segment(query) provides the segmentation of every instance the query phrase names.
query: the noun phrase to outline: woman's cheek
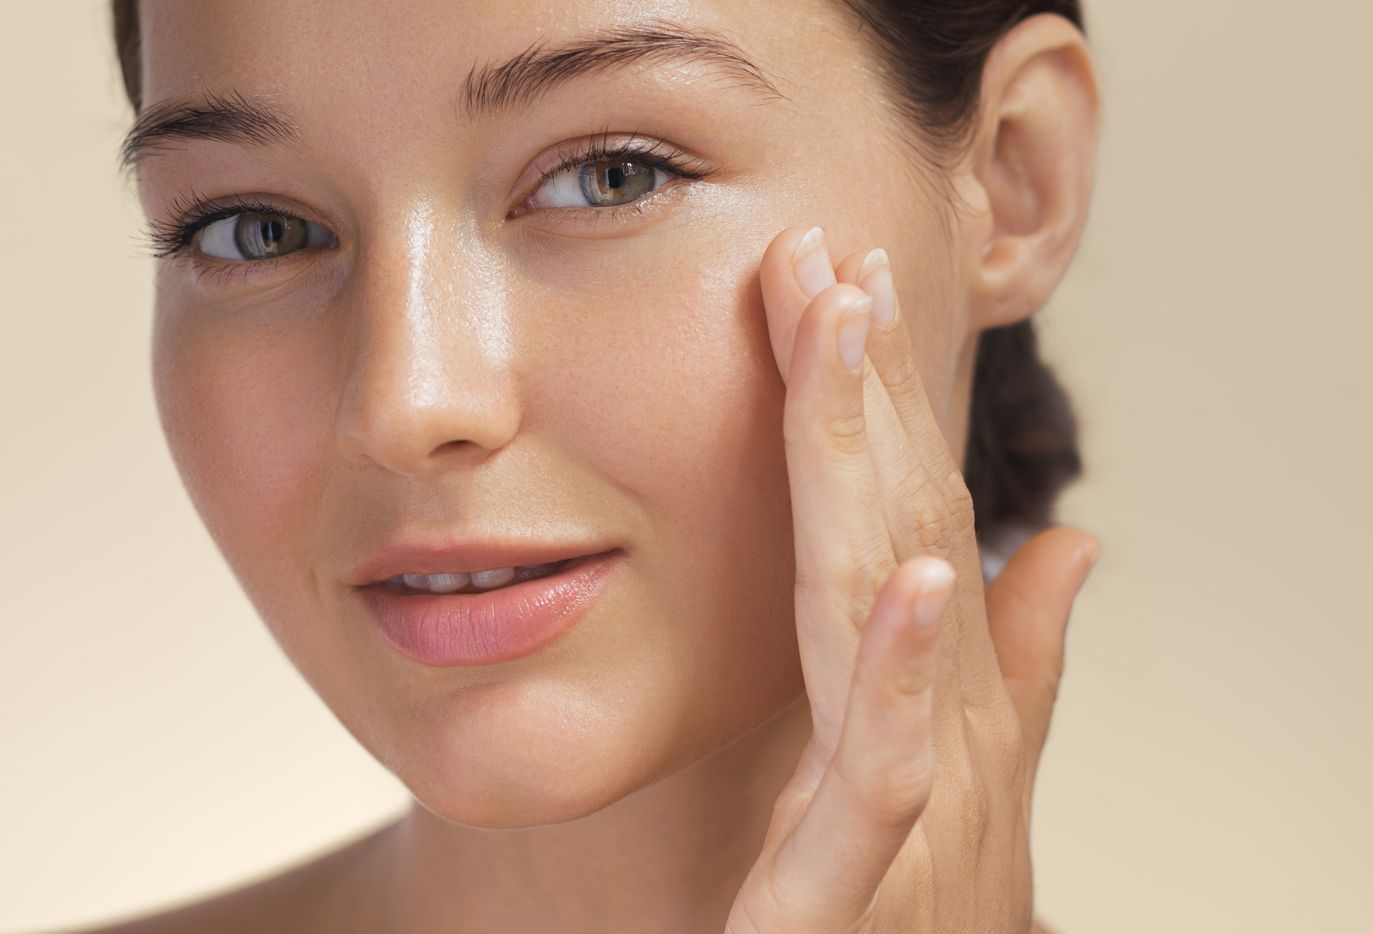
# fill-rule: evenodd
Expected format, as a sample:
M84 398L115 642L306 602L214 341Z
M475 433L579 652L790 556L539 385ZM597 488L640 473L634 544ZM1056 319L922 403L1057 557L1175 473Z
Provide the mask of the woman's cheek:
M153 359L155 399L168 444L190 498L223 555L251 598L261 607L269 589L296 586L310 571L302 562L306 541L315 527L330 425L320 347L306 334L280 330L270 334L235 326L228 316L216 317L213 309L159 308L155 319Z
M656 607L644 611L668 614L660 637L674 642L673 669L683 684L673 698L695 714L692 729L705 747L734 736L772 715L801 689L791 605L794 572L789 489L780 427L784 388L773 357L756 274L761 251L754 237L741 234L736 243L719 237L688 240L658 274L621 290L617 308L627 321L613 342L623 353L568 372L567 399L583 391L590 405L564 413L568 445L594 445L595 470L642 507L647 521L637 557Z
M762 249L750 232L724 237L718 224L659 230L610 250L604 242L576 259L577 279L568 268L544 272L560 283L561 299L550 290L545 300L562 303L575 327L549 330L543 359L560 358L565 365L544 371L550 381L528 414L538 419L537 405L557 414L569 446L600 446L592 458L605 474L636 490L656 491L660 510L680 509L688 492L704 495L726 475L749 470L773 439L766 429L768 413L775 414L780 442L780 380L773 360L756 272ZM699 513L702 502L684 507Z

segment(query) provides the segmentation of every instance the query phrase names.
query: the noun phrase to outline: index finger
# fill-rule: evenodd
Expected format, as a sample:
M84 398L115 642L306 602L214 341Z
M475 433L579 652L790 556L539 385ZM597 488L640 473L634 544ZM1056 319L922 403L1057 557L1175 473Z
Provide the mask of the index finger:
M837 281L826 243L821 242L817 256L799 272L792 262L802 242L815 228L805 224L797 224L787 228L772 238L764 252L759 271L768 319L768 328L774 356L783 380L789 383L798 322L813 297ZM804 287L798 276L807 278Z

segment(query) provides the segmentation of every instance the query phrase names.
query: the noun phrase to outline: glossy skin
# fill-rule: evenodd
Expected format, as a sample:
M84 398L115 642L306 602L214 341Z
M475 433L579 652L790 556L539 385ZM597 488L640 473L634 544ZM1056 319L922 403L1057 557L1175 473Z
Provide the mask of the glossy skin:
M974 146L948 181L963 200L956 208L905 144L854 29L834 2L757 4L561 4L555 25L536 3L143 3L146 102L210 89L271 97L300 124L303 148L198 141L148 157L138 171L147 216L168 222L171 201L190 187L216 200L251 193L336 235L337 245L208 276L184 254L159 266L154 353L157 404L172 452L199 513L280 646L357 740L407 785L419 803L398 823L271 881L140 924L138 930L233 929L237 918L299 930L743 931L736 908L804 794L773 815L782 788L813 790L836 747L867 614L884 585L888 607L909 601L914 580L873 559L849 569L864 585L804 595L796 579L810 549L832 549L842 523L909 522L891 555L942 554L959 576L925 672L936 688L900 717L955 787L989 789L986 814L1027 814L1034 765L1048 723L1068 606L1084 571L1082 532L1047 532L1006 565L1018 598L982 592L969 516L957 506L960 464L976 333L1037 310L1065 272L1085 220L1096 137L1096 83L1079 33L1053 16L1027 21L994 50ZM574 530L631 554L610 592L575 629L532 655L490 667L433 669L405 660L383 643L342 582L350 564L396 535L510 535L529 529ZM830 321L870 247L890 254L902 329L851 383L866 405L875 476L870 495L803 511L834 433L817 430L808 446L783 443L790 363L800 320ZM786 96L766 101L695 65L599 73L502 117L458 129L448 102L473 62L504 60L530 44L656 15L729 33ZM693 155L711 176L668 181L644 211L608 221L536 207L512 219L560 143L575 148L606 130ZM1025 825L1009 818L995 836L997 872L969 871L971 830L945 812L942 835L912 834L894 877L959 919L979 900L1005 899L1016 932L1029 920ZM812 224L821 224L841 282L810 305L787 298L791 248ZM954 690L960 683L997 710L999 779L970 773ZM939 483L906 514L890 509L890 496L933 464ZM942 923L889 887L882 923ZM941 895L923 887L915 847L940 866ZM759 931L812 930L812 918L759 921ZM822 44L839 68L814 69L809 51ZM918 794L904 799L901 821L925 808ZM800 851L811 873L831 854Z

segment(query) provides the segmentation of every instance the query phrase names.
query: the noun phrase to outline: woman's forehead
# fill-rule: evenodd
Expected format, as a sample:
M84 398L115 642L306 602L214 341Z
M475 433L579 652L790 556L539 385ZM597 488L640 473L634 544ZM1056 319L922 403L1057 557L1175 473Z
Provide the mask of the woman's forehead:
M657 68L713 62L739 82L784 85L805 79L789 65L806 62L823 40L827 58L838 53L840 5L832 0L762 0L745 4L706 0L687 2L580 2L559 0L552 18L547 3L530 0L484 0L456 3L446 0L407 0L403 3L368 0L302 0L285 5L264 0L237 0L232 4L195 4L169 0L142 0L140 19L145 100L195 90L226 81L279 84L282 88L350 88L421 82L411 92L431 90L434 79L465 75L470 70L493 70L515 58L605 41L622 40L600 55L608 68L630 61Z
M459 139L482 140L484 131L497 129L516 146L548 141L518 139L507 131L584 133L593 119L625 132L640 128L651 134L687 133L698 148L725 147L740 156L739 139L769 140L769 151L790 161L819 154L823 131L856 119L862 107L873 106L871 75L864 69L826 69L823 79L806 59L816 45L786 42L768 23L800 20L826 40L826 57L843 54L837 35L858 33L819 25L821 17L770 16L751 3L747 16L725 3L634 4L560 3L553 22L540 4L438 0L385 4L364 0L294 3L284 7L253 0L232 5L152 2L143 23L144 109L123 144L126 163L197 138L249 144L289 144L312 149L319 162L354 159L370 173L381 159L401 173L396 158L423 158L426 146L448 163L464 150ZM803 0L830 15L838 16L832 0ZM793 151L802 136L810 140L803 151Z

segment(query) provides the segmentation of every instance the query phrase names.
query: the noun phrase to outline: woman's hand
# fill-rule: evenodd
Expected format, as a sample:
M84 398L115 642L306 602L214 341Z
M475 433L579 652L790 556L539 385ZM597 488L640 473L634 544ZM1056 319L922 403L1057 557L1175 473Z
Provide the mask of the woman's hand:
M795 225L778 234L764 253L761 276L772 346L787 389L783 422L795 535L795 604L800 654L814 729L794 775L777 800L763 849L732 906L726 934L852 934L866 932L1026 934L1033 919L1028 820L1034 780L1061 674L1066 617L1099 547L1089 534L1063 526L1042 532L1023 544L984 592L970 495L928 402L899 310L889 326L856 327L849 346L862 374L844 368L839 348L846 310L858 299L897 309L880 252L864 270L865 250L833 267L822 239L793 262L808 228Z

